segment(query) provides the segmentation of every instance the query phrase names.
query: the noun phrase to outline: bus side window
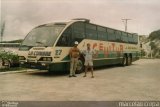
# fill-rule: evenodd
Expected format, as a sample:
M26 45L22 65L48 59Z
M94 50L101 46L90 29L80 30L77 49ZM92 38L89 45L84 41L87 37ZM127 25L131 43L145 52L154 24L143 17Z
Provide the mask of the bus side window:
M93 24L90 24L86 23L86 30L85 28L86 32L85 31L86 35L87 40L88 39L97 40L97 26Z
M68 46L68 37L70 36L63 34L60 38L57 43L57 46Z
M66 29L59 39L56 46L69 46L70 42L69 43L69 38L71 38L71 28L70 27Z
M108 28L107 27L108 40L109 41L113 41L111 42L116 41L116 39L115 30Z
M128 43L128 36L126 32L122 32L121 38L122 42L127 43Z
M67 37L63 35L62 35L59 40L57 44L57 46L68 46L67 39Z
M80 43L85 37L85 26L83 22L77 22L73 24L72 27L73 28L72 31L72 39L70 45L70 46L74 46L74 41L78 41Z

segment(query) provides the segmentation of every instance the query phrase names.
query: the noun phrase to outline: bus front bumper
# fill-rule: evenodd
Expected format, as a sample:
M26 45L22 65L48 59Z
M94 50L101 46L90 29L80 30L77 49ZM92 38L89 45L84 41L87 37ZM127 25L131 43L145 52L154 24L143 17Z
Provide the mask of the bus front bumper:
M35 69L48 70L49 69L49 65L52 63L46 62L30 62L20 61L20 66L23 67L28 68Z

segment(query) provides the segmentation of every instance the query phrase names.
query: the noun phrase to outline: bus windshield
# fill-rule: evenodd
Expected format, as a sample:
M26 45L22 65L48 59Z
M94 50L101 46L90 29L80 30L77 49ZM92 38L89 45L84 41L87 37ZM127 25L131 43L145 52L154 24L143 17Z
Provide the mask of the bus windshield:
M53 46L53 45L57 38L60 33L65 26L66 25L55 25L49 26L43 25L38 27L37 27L33 29L30 33L29 32L26 38L25 38L22 44L22 46Z

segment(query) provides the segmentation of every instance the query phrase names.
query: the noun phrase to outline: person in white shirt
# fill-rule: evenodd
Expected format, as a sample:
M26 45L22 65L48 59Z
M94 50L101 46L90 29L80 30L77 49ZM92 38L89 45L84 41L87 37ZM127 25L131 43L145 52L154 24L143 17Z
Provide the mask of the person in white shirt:
M92 76L90 77L94 78L93 71L93 62L94 50L91 50L89 42L87 45L87 49L83 51L84 56L85 60L85 64L84 62L85 68L85 75L82 77L86 77L87 75L88 68L92 69L91 70L91 74Z

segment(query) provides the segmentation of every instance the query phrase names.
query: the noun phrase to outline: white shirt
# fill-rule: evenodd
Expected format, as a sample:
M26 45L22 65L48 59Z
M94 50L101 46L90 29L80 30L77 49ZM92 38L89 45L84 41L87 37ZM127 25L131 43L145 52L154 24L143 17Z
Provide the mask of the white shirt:
M93 60L93 58L94 50L84 50L83 53L85 56L84 55L85 59L86 60Z

